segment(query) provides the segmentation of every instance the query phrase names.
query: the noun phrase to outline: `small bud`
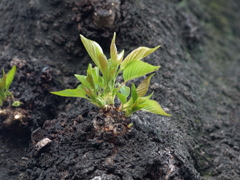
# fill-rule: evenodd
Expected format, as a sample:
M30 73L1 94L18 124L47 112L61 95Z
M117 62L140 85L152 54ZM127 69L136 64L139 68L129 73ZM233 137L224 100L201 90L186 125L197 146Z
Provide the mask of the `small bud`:
M14 101L12 104L12 106L17 107L18 107L22 104L21 103L20 101Z
M129 128L131 128L133 125L133 123L131 123L126 126Z

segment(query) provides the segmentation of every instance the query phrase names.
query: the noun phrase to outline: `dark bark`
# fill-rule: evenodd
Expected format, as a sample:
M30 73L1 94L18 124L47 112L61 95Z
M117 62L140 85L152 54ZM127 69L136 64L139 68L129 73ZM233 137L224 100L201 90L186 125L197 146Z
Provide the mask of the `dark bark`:
M107 4L100 6L106 1L74 0L63 1L59 0L38 1L34 0L0 0L0 66L8 71L14 63L18 68L16 77L11 89L16 98L24 103L21 108L26 108L30 117L27 126L17 122L12 129L0 128L1 157L0 162L0 179L52 179L140 179L240 179L240 161L239 157L240 137L240 38L240 26L238 22L240 17L240 4L238 0L221 1L217 0L206 1L168 0L131 1L123 0L109 0ZM154 98L164 107L168 109L172 117L168 118L146 113L139 112L132 115L131 120L134 124L133 128L121 136L115 136L110 133L97 133L92 125L92 121L97 110L82 99L72 98L59 98L49 93L50 91L76 87L77 82L72 74L85 74L87 64L91 62L79 38L80 33L89 38L98 41L108 55L110 42L113 32L117 33L117 45L119 50L124 49L127 53L140 46L156 47L159 43L162 47L152 55L143 60L161 67L152 80L150 91L154 91ZM35 150L35 143L43 138L48 138L52 140L49 144L39 150ZM94 13L101 17L94 17Z

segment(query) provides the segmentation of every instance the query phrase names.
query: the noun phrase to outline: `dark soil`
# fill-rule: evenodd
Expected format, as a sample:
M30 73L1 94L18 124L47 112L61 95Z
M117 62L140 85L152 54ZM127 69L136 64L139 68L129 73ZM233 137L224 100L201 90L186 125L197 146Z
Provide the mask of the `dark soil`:
M208 1L192 0L151 0L147 1L137 0L110 0L106 1L84 0L79 1L73 0L64 1L58 0L35 1L31 0L22 1L8 0L0 0L0 66L7 71L14 65L17 65L17 73L10 90L14 95L16 99L22 102L20 108L27 113L27 121L15 121L8 127L4 126L4 117L0 118L0 179L6 180L25 179L36 179L40 180L51 179L132 180L142 180L183 179L187 180L202 179L212 179L235 180L240 179L240 55L240 26L239 22L240 12L240 4L238 0L221 1L217 0ZM117 33L117 45L119 50L124 49L127 53L140 46L154 47L160 44L162 48L143 60L155 65L162 65L160 69L153 78L150 91L154 91L154 97L172 117L164 117L142 112L137 112L128 119L124 118L120 115L116 115L114 119L114 127L119 127L117 132L106 128L106 116L95 107L82 99L74 98L63 98L50 94L50 91L60 90L66 88L75 88L78 83L72 74L85 74L86 67L91 61L79 39L79 33L98 42L108 55L110 42L113 32ZM133 127L127 128L129 122L133 122ZM96 128L96 122L103 122L98 124L102 128Z

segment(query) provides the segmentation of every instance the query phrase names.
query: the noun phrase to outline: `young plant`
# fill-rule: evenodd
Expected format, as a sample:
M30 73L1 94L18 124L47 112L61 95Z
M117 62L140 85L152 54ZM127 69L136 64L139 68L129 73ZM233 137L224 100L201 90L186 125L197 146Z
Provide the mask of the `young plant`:
M10 91L9 92L9 88L14 78L16 71L16 66L13 66L11 70L6 74L4 70L2 70L2 74L3 74L2 78L0 80L0 108L3 104L5 100L6 102L7 98L14 98ZM14 101L12 105L14 106L18 106L20 105L19 103L21 102L17 101Z
M88 53L96 66L94 68L91 63L88 65L87 76L75 74L75 77L82 83L75 89L67 89L51 93L61 96L70 97L78 97L86 99L100 108L107 110L113 108L117 109L119 111L124 111L127 117L136 111L141 110L165 116L171 116L166 113L156 101L150 99L153 93L147 96L145 96L148 90L151 78L155 74L150 74L137 88L133 82L131 88L126 85L126 83L136 78L140 77L158 70L161 66L154 66L140 60L157 50L160 46L154 48L140 47L131 52L129 55L124 58L124 50L118 53L115 43L116 36L115 32L110 47L110 59L106 58L100 45L94 41L88 39L81 35L79 35ZM114 102L117 97L121 103L118 108L115 108ZM123 76L123 82L121 83L117 82L117 76Z

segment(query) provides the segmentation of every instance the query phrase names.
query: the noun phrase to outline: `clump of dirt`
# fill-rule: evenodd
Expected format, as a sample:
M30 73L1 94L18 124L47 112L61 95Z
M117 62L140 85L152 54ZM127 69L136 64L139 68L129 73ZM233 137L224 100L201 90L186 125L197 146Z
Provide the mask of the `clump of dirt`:
M62 113L57 119L50 120L45 122L42 129L39 129L38 132L33 134L32 137L36 143L42 139L48 139L52 141L40 149L34 143L28 150L29 158L24 160L26 166L21 168L24 169L24 178L29 179L48 179L52 178L59 179L95 179L99 178L122 179L141 179L145 180L150 179L197 179L197 174L191 172L185 173L189 167L178 158L173 149L163 144L157 135L152 135L152 138L149 138L149 134L137 128L140 125L136 120L133 128L129 128L122 134L115 134L115 131L109 131L105 123L109 122L106 118L107 116L98 111L89 111L86 109L82 115ZM99 117L101 123L104 118L104 130L98 126L96 127L96 121L99 121ZM119 125L122 121L125 124L126 119L121 120L111 117L113 121L115 119Z
M8 59L6 57L1 59L1 63L5 63L4 69L9 70L13 65L17 66L16 74L12 84L10 90L14 97L14 99L20 101L21 103L20 107L12 107L11 104L12 104L11 100L5 102L0 111L0 143L1 151L0 149L1 158L0 162L1 174L1 178L6 179L16 179L22 170L19 160L25 156L24 148L27 148L31 138L31 132L42 126L47 119L51 119L55 117L57 110L62 107L58 105L64 100L56 96L50 94L51 89L57 88L61 83L57 80L53 80L52 77L55 73L50 68L35 62L29 62L23 59L17 58Z

